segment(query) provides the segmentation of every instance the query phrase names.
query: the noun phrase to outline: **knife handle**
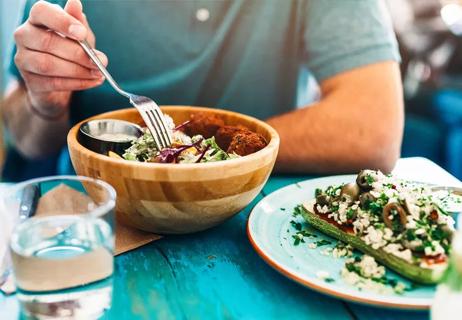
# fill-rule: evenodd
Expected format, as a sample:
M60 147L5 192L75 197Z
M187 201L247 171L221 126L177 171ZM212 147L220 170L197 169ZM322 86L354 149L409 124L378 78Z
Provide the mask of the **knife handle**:
M37 209L38 202L41 195L40 187L36 184L32 184L25 187L22 194L19 211L19 216L20 220L24 220L33 216L34 216Z

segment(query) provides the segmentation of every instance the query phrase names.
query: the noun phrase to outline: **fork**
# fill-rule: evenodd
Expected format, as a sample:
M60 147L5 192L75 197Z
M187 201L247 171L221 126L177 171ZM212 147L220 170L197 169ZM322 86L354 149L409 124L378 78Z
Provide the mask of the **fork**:
M130 102L138 111L146 124L148 129L152 135L156 144L160 150L171 146L172 142L171 130L169 129L164 116L158 105L150 98L133 94L125 91L119 86L101 62L92 48L86 40L79 41L80 45L102 73L111 86L120 94L128 98Z

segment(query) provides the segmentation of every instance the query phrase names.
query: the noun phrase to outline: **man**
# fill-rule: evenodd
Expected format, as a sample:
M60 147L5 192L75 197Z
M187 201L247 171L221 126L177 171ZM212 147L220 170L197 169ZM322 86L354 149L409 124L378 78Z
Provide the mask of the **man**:
M321 173L332 172L349 172L368 167L390 171L399 156L403 129L403 110L397 48L386 8L381 0L320 0L280 1L276 0L194 1L89 1L70 0L56 2L65 8L42 1L27 1L25 21L15 32L16 50L13 72L19 80L11 86L4 109L4 118L18 150L27 158L37 159L56 154L64 145L69 125L89 116L116 108L127 107L129 103L109 87L75 40L86 39L99 50L97 54L125 90L152 97L158 104L181 104L211 106L230 109L266 119L280 133L281 143L277 166L280 171ZM300 73L306 67L320 84L321 100L311 105L296 109L297 88L307 84L298 82Z

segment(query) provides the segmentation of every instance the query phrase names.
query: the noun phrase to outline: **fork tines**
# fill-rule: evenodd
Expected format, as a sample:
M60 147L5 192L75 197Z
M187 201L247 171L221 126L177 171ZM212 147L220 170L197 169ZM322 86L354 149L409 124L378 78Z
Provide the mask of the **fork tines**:
M153 137L156 144L160 149L168 147L171 145L171 137L170 130L160 109L156 103L148 98L139 96L135 99L131 99L132 104L138 109L141 115Z

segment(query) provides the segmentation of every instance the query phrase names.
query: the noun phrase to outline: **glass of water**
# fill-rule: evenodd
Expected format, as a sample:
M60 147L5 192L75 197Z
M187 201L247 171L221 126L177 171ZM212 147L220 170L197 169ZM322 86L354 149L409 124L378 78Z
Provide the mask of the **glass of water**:
M112 294L112 287L114 236L113 229L116 194L114 189L105 182L85 177L61 176L33 180L22 183L11 188L2 197L2 210L16 218L16 225L10 237L10 251L18 297L23 314L38 319L58 318L63 319L95 319L103 315L111 306Z

